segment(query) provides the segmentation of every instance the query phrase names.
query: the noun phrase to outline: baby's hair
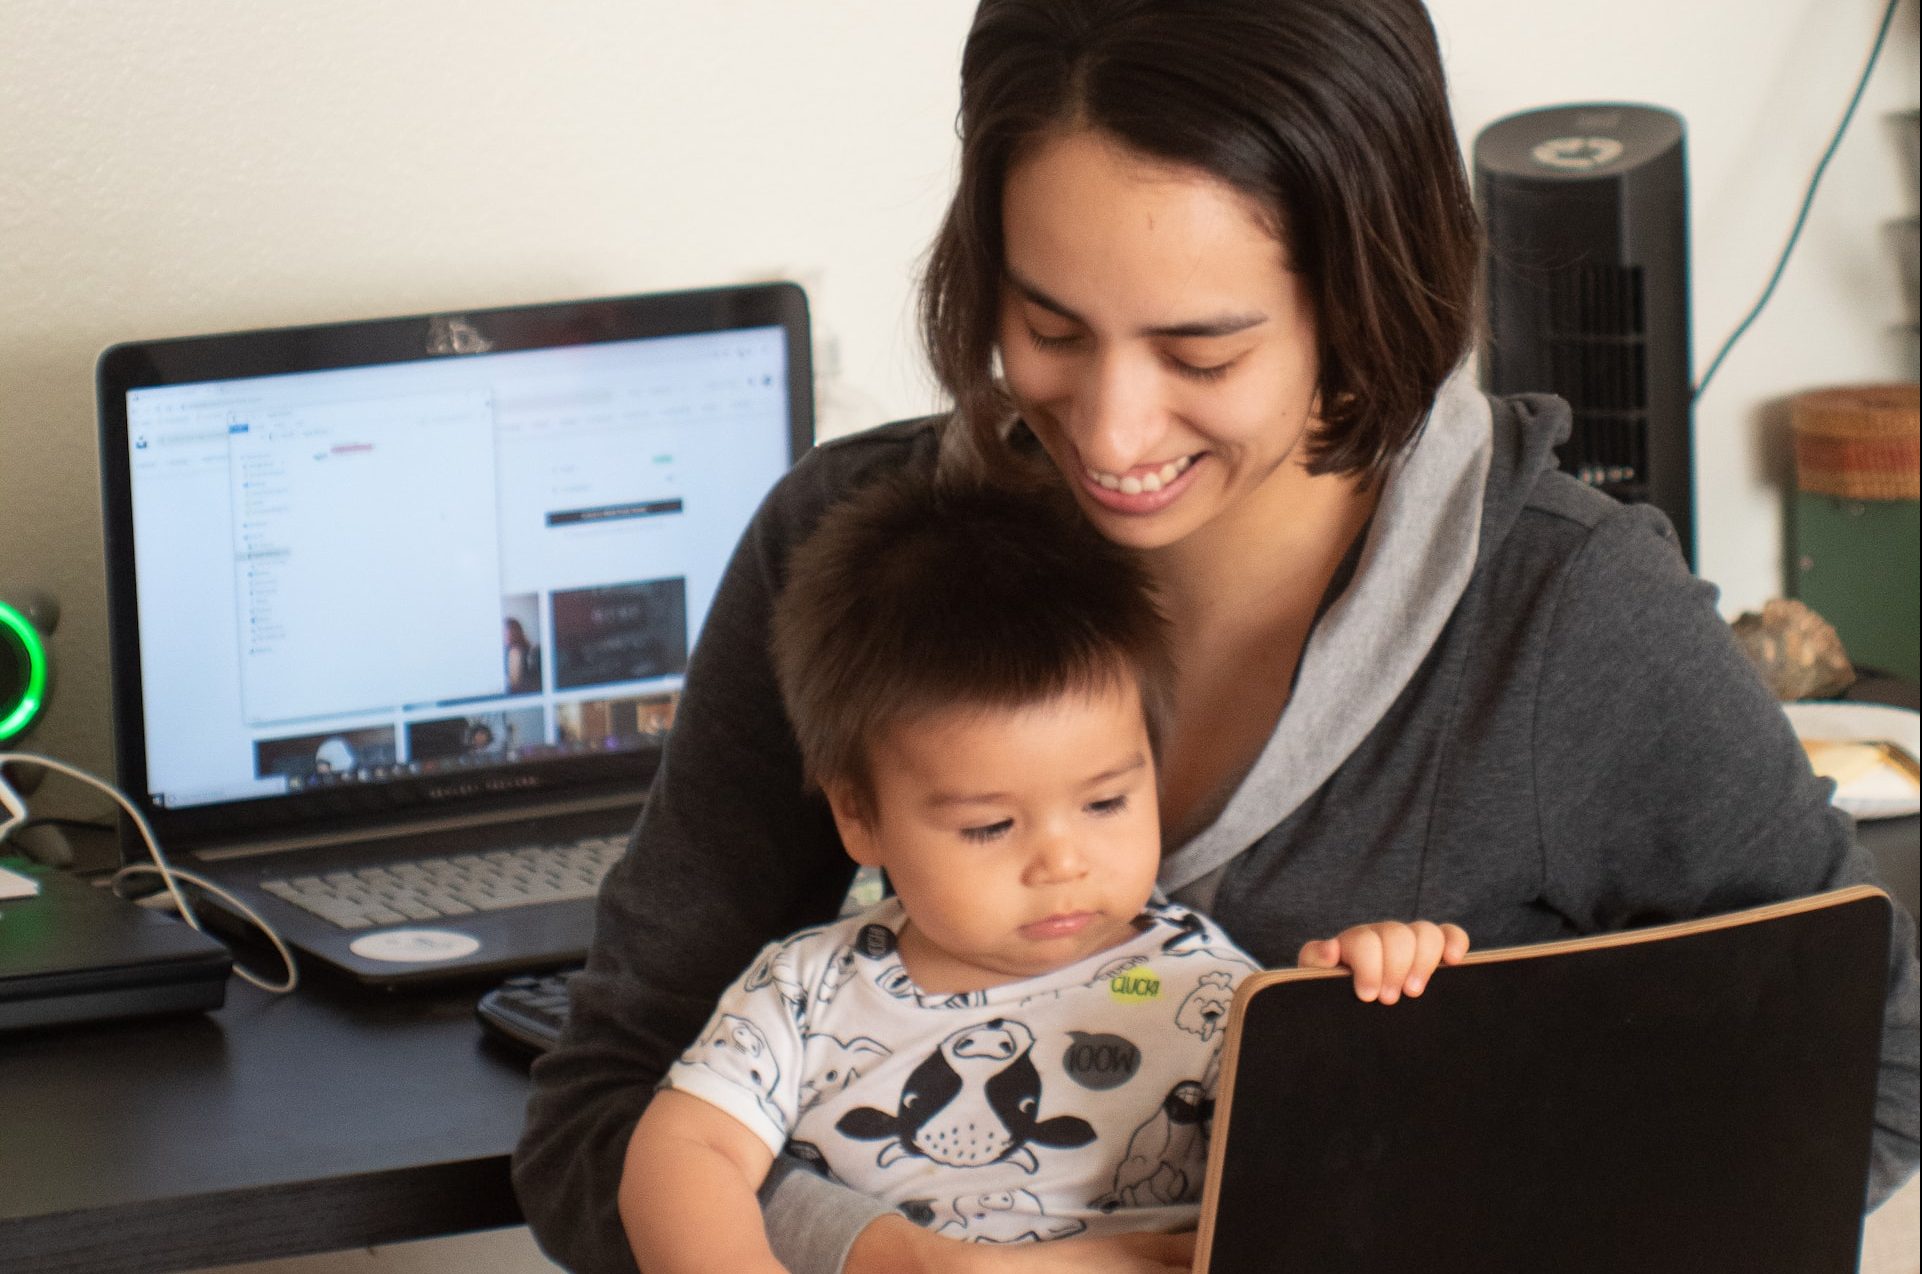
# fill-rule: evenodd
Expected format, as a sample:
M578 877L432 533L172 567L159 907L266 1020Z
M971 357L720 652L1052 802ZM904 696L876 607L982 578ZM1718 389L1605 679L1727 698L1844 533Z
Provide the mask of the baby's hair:
M1141 558L1097 533L1062 491L1013 490L915 475L890 475L839 502L793 555L772 618L772 652L781 695L800 747L806 778L812 785L846 784L861 807L872 803L868 747L881 732L900 722L954 707L1004 709L1030 706L1073 692L1138 688L1152 746L1157 745L1173 692L1174 668L1167 628Z

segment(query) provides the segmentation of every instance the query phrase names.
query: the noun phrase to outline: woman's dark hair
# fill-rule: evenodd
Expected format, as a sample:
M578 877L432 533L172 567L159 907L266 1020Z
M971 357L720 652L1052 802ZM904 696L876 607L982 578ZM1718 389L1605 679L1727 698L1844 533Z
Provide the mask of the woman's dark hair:
M1292 267L1305 277L1318 329L1320 429L1306 442L1309 470L1316 473L1376 472L1414 436L1439 386L1468 350L1473 330L1481 235L1451 118L1435 32L1419 0L982 0L964 49L958 126L962 145L958 188L930 254L921 299L923 332L937 377L955 400L958 441L992 470L1006 469L1005 428L1013 407L995 376L994 352L1004 260L1001 203L1006 174L1038 140L1065 128L1090 128L1147 157L1209 173L1268 211Z
M890 475L836 503L788 561L788 576L773 609L771 647L779 687L811 784L848 783L861 806L872 806L869 745L892 725L949 708L1024 708L1068 693L1134 686L1140 694L1151 746L1157 744L1173 695L1174 665L1166 622L1155 601L1146 567L1135 553L1102 537L1060 489L1019 490L1003 484L942 480L924 472Z

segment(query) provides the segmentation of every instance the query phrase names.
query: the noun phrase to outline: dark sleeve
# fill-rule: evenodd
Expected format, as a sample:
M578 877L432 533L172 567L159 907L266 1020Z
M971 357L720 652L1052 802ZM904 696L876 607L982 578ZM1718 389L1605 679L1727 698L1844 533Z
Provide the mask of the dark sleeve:
M588 966L573 982L568 1026L557 1048L535 1063L527 1121L513 1161L514 1186L534 1235L552 1258L582 1274L631 1274L635 1267L617 1209L617 1190L631 1133L660 1076L699 1032L720 994L767 942L834 915L854 873L822 799L804 793L800 764L776 689L767 649L768 613L790 548L804 537L834 493L857 481L862 463L898 461L904 444L886 439L807 455L763 503L730 561L689 665L671 739L627 852L603 882Z
M1540 678L1534 737L1534 769L1547 900L1584 931L1610 930L1718 913L1876 880L1871 858L1854 840L1851 820L1830 803L1831 783L1814 775L1785 715L1747 663L1715 608L1715 589L1687 573L1665 519L1647 508L1626 508L1597 524L1561 579ZM1914 1170L1918 1159L1918 1004L1914 922L1898 904L1894 912L1869 1204L1880 1203Z

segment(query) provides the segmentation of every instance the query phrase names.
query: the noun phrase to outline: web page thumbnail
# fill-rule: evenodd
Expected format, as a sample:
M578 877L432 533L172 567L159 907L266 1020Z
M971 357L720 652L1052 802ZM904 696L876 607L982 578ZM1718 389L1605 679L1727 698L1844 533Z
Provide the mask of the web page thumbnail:
M431 768L459 764L494 763L513 759L545 748L543 711L538 706L507 711L477 712L459 716L414 722L407 727L409 760Z
M564 689L644 680L683 673L687 657L686 580L676 577L552 593L551 598L555 688Z
M679 695L673 693L617 699L580 701L558 705L556 709L556 734L558 745L576 750L618 747L637 738L658 738L666 735L672 726Z

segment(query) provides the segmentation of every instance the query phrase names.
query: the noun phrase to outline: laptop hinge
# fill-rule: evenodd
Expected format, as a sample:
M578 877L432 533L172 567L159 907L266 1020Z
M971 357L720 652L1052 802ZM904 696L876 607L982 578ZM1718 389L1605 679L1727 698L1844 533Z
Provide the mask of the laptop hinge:
M193 857L202 861L219 862L291 851L370 842L540 818L631 808L638 810L645 798L639 792L593 796L517 808L510 811L497 810L331 830L327 832L274 838L215 848L201 848L190 851Z

